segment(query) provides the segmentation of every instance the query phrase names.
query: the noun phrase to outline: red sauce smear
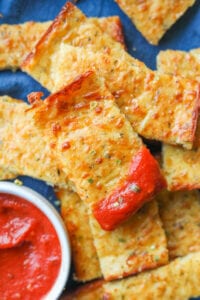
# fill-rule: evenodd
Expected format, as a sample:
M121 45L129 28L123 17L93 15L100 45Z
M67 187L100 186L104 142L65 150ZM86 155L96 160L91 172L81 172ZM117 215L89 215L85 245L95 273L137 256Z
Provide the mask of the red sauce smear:
M121 222L125 220L131 215L135 213L142 205L148 201L157 193L161 190L166 187L166 182L163 176L160 171L158 163L151 154L147 148L143 147L136 155L133 159L130 167L128 175L125 181L122 186L118 188L111 194L96 204L93 208L93 212L95 217L99 223L103 230L112 230L116 228Z
M13 195L1 193L0 196L0 299L15 299L38 300L42 299L44 295L48 293L56 280L61 264L61 250L58 238L54 228L48 219L39 209L29 202L19 197Z

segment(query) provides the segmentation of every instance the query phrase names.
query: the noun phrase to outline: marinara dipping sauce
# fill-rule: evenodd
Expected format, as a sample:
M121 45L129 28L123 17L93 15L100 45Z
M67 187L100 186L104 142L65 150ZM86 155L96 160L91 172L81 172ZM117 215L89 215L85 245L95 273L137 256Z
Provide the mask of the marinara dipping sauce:
M0 193L0 300L22 299L31 300L40 300L47 294L52 287L58 275L61 264L61 246L56 232L53 226L49 220L38 208L28 201L12 194Z

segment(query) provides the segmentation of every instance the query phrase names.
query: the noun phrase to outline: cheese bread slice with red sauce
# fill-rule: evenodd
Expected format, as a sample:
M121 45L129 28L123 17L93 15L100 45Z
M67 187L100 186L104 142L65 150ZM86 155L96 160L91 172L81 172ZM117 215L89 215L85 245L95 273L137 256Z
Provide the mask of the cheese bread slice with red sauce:
M2 96L0 99L0 141L1 139L0 148L0 165L3 169L2 172L3 179L9 179L4 177L7 176L14 177L17 175L26 175L47 181L48 183L53 185L68 186L66 173L64 174L59 165L49 150L48 144L42 132L35 127L32 117L32 112L29 105L20 100L14 99L7 96Z
M100 226L92 215L90 215L90 222L94 240L102 272L104 279L109 281L112 280L126 277L132 274L136 274L146 270L152 269L168 263L168 254L166 238L159 215L156 201L152 201L146 204L133 216L132 216L125 222L112 231L105 231L100 228Z
M135 25L136 27L147 40L150 44L157 45L159 41L168 29L185 13L187 9L195 3L195 0L175 0L177 1L169 0L123 0L115 0L123 11L125 12Z
M200 251L200 193L196 190L189 191L169 192L165 191L160 193L156 198L158 200L160 216L167 236L167 240L170 260L180 256L184 256L192 252Z
M0 69L10 69L15 70L19 68L23 60L34 47L35 45L48 28L52 22L48 22L27 22L22 24L12 25L8 24L4 24L0 26ZM119 16L111 16L113 17L97 18L90 18L91 23L97 24L115 40L119 42L124 46L124 39L121 22ZM80 33L88 39L87 30L86 30Z
M61 214L68 230L73 251L72 252L73 260L75 268L75 279L82 280L87 280L97 278L102 276L107 280L111 280L123 277L140 272L147 269L151 269L164 264L168 263L168 253L165 234L163 230L158 211L157 202L153 201L145 205L134 215L116 229L111 232L102 230L100 226L91 213L88 216L88 211L87 207L77 194L71 191L62 189L56 193L61 203Z
M59 189L56 194L61 204L61 214L67 229L69 236L72 249L72 256L75 272L74 279L80 281L87 281L102 277L101 269L99 263L99 261L94 243L93 236L90 228L89 221L88 211L87 207L77 194L71 190L63 189Z
M108 230L112 230L134 213L147 201L148 201L165 186L165 181L161 173L157 162L143 144L141 140L133 130L129 122L121 112L113 100L112 96L105 86L102 78L98 78L95 73L90 71L78 77L74 82L55 94L51 95L43 101L37 101L33 107L35 125L42 131L50 146L54 155L59 162L62 170L75 185L79 195L89 206L92 210L95 217L98 221L103 229Z
M61 12L43 36L34 49L22 64L22 69L32 76L48 89L52 92L60 90L68 83L72 82L77 76L86 72L92 68L100 76L104 78L109 89L114 96L117 103L121 110L128 118L135 131L146 138L160 140L172 144L180 144L189 149L192 149L199 108L199 84L195 81L151 71L141 62L135 59L128 54L119 43L116 42L98 26L85 17L82 12L70 3L67 3ZM87 38L83 34L87 28Z
M168 189L171 190L191 189L200 188L200 121L198 120L195 136L194 149L189 151L182 148L164 144L162 151L163 163L163 167L168 184ZM163 51L160 52L157 58L157 63L159 71L171 74L178 74L188 78L195 78L200 84L200 49L196 49L187 53L187 52L171 50Z

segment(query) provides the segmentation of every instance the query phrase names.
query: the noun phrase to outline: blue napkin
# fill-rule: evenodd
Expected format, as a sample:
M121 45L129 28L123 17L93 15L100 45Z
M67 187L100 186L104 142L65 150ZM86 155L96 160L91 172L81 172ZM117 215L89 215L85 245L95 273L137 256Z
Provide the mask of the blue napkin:
M194 48L200 47L200 1L196 1L195 5L187 11L185 15L179 20L176 23L165 35L158 46L153 46L148 43L136 29L128 17L124 14L113 0L81 0L77 2L77 6L88 16L94 16L98 17L114 15L119 15L123 24L126 43L130 54L146 63L150 68L155 69L156 65L156 56L159 51L171 48L171 49L188 50ZM0 24L6 23L15 24L31 20L36 21L42 21L53 20L65 3L65 0L1 0L0 3ZM13 97L25 100L28 93L35 91L43 91L46 97L49 94L47 90L27 75L19 71L14 73L10 71L2 71L0 74L0 95L4 95L7 94ZM34 189L50 200L55 206L58 209L56 198L52 188L41 181L26 177L20 177L24 184Z

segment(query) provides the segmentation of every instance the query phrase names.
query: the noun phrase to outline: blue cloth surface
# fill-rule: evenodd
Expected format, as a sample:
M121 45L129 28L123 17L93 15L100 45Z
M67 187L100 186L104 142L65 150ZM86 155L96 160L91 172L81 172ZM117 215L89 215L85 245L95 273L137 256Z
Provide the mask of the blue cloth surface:
M98 16L96 17L115 15L119 15L122 21L123 25L126 43L128 47L128 52L132 55L146 63L150 68L155 69L156 63L156 56L160 50L170 49L188 50L194 48L200 47L200 1L197 0L195 5L187 11L185 15L167 32L160 42L158 46L153 46L148 43L136 29L128 17L124 14L113 0L79 0L76 5L88 16ZM15 24L31 20L36 21L45 21L54 19L66 1L62 0L0 0L0 24L6 23ZM19 71L14 73L10 71L0 71L0 95L9 95L13 97L25 100L28 93L35 91L43 91L45 95L48 95L48 91L44 89L41 85L27 75ZM23 181L24 185L31 187L43 195L58 208L55 195L52 188L43 182L27 177L20 177Z

